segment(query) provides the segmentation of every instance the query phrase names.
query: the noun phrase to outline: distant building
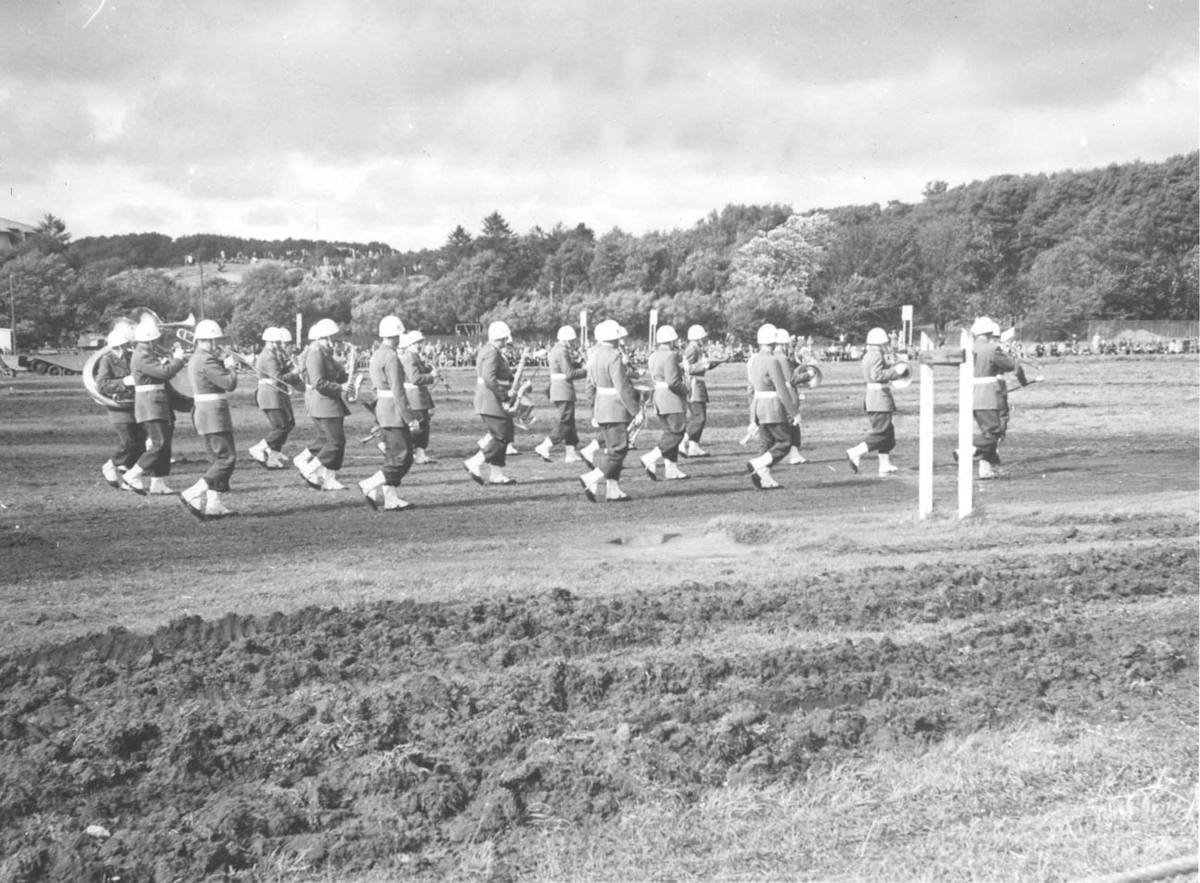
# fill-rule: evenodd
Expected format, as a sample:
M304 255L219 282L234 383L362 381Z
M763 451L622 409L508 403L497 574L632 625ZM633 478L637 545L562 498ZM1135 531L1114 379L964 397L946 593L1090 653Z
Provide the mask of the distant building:
M36 232L36 227L7 219L0 218L0 253L11 251L20 245L30 235Z

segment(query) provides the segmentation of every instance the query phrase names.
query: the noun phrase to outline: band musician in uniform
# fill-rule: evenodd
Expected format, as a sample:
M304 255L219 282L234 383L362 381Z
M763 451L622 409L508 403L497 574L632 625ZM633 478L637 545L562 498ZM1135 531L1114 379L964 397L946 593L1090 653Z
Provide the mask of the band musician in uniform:
M254 461L269 469L284 469L290 461L282 453L282 449L296 425L291 395L283 389L278 381L303 391L305 386L286 349L292 340L290 332L283 327L267 327L262 334L263 346L255 361L255 371L259 378L255 394L257 405L267 419L270 428L266 436L247 450Z
M974 340L973 414L976 425L974 440L974 457L978 462L978 477L984 481L997 477L999 464L998 445L1006 432L1008 408L1006 383L1001 375L1007 372L1015 372L1018 382L1023 386L1027 385L1027 378L1020 363L1003 350L999 341L1000 327L995 321L985 316L976 319L971 329Z
M895 448L895 432L892 418L896 408L890 383L908 374L908 364L894 360L891 355L889 337L885 330L877 327L869 331L866 340L866 352L862 359L862 374L865 384L864 406L870 425L870 431L862 442L845 452L852 471L858 473L862 456L873 451L878 455L878 472L881 476L896 472L897 468L890 461L890 452Z
M317 428L317 437L292 460L309 486L322 491L340 491L346 488L337 478L337 472L342 467L346 444L344 420L351 412L344 398L343 386L349 379L349 374L344 366L338 363L333 353L333 337L340 332L339 325L327 317L316 322L309 331L309 344L304 359L307 387L305 395L306 410Z
M549 396L558 412L558 422L550 434L534 450L545 462L550 462L553 447L561 443L565 447L564 463L580 462L582 458L576 451L579 441L575 415L577 398L574 381L587 377L587 369L580 364L575 350L576 332L572 326L564 325L558 330L556 343L548 353L548 366L550 377Z
M668 480L681 480L689 477L678 468L678 458L687 420L687 385L677 346L678 334L671 325L658 327L656 334L656 348L648 358L648 372L654 386L652 395L655 412L664 426L657 446L639 459L648 475L654 481L658 480L656 466L659 460L664 461L664 477Z
M504 344L513 337L506 323L497 320L489 326L487 342L479 349L476 362L477 377L474 404L476 414L481 417L487 430L485 446L464 462L464 467L472 479L479 484L508 485L515 484L515 480L505 475L502 468L506 465L506 455L514 437L513 411L515 404L508 402L514 377L503 351ZM490 466L489 477L485 479L481 470L485 464Z
M369 368L370 377L377 393L375 416L380 428L384 460L384 468L358 484L371 508L378 510L381 502L385 511L401 511L412 505L398 496L397 489L413 464L412 433L419 423L410 408L406 389L406 375L397 350L398 342L405 329L400 319L395 316L386 316L380 321L379 330L380 344L371 356Z
M802 439L800 407L805 398L793 381L796 366L790 352L793 339L789 332L777 326L775 354L782 367L789 386L797 402L796 418L789 424L790 446L786 463L790 465L804 464L808 460L799 452Z
M436 368L423 361L417 345L425 339L420 330L410 330L401 335L398 342L399 357L405 375L404 384L408 404L418 425L412 434L413 463L418 465L433 464L438 461L428 455L432 414L435 406L431 390L439 375Z
M750 359L747 366L747 374L752 396L752 421L758 425L757 436L759 455L746 463L752 482L759 490L771 490L781 487L771 474L770 469L787 455L791 445L791 425L798 418L799 406L780 361L773 351L777 338L777 329L772 324L764 324L759 329L756 337L759 349Z
M128 320L118 320L105 341L110 351L100 358L95 373L97 390L117 403L118 407L107 407L108 417L118 437L117 447L112 457L102 465L102 474L107 484L118 489L122 488L121 474L131 468L146 449L146 432L138 423L134 414L134 380L131 373L130 364L134 328Z
M204 476L180 495L190 513L204 521L235 515L225 504L220 495L230 490L229 481L236 465L232 417L227 395L237 388L238 379L236 369L238 362L231 353L221 359L216 342L224 335L217 322L203 319L196 326L194 333L196 345L188 364L188 375L192 386L194 403L193 422L211 458L209 467Z
M630 499L620 488L619 483L624 461L629 449L628 426L640 408L638 397L629 376L618 342L627 336L627 331L614 320L604 320L597 325L594 332L596 344L591 353L588 366L588 381L594 393L593 418L599 427L603 443L594 453L594 468L579 478L589 501L596 503L599 481L606 480L606 502L623 502Z
M688 343L682 359L688 386L687 406L688 412L685 436L679 452L684 457L709 457L708 453L699 446L707 421L707 406L709 399L705 377L706 372L719 366L722 362L707 359L705 348L707 333L701 325L695 324L688 329Z
M172 352L165 352L155 344L163 335L156 321L144 319L137 324L134 333L136 345L130 361L135 393L134 413L147 438L147 448L134 465L120 477L124 485L141 495L171 495L175 493L165 482L171 471L172 447L175 418L173 403L178 395L169 381L186 366L182 345L177 341ZM150 481L148 489L142 479L149 475Z

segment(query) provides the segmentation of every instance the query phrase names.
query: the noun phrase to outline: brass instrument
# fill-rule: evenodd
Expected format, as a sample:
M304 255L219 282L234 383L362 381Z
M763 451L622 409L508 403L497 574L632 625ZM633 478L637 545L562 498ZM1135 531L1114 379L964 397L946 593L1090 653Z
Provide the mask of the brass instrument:
M653 397L653 388L635 385L635 389L640 393L641 405L638 412L627 426L627 435L629 444L633 446L647 422L647 409Z
M358 347L355 345L351 345L344 364L347 380L343 385L343 394L347 403L352 403L358 400L360 391L365 379L365 373L357 371Z
M103 357L119 347L106 345L95 352L86 360L82 368L82 378L86 390L93 400L104 407L118 409L126 407L133 398L126 399L107 396L99 391L95 375L96 368ZM173 329L177 339L190 343L194 342L188 330L197 324L193 313L180 322L168 323L162 322L155 312L147 308L138 308L135 312L135 319L118 319L114 324L126 323L132 326L151 324L160 329ZM165 356L170 356L170 349L156 345L155 349L160 351Z
M509 393L504 403L504 408L513 415L514 425L527 432L532 426L536 418L533 413L534 405L533 397L529 395L529 391L532 386L532 379L524 380L522 378L530 349L524 346L511 385Z

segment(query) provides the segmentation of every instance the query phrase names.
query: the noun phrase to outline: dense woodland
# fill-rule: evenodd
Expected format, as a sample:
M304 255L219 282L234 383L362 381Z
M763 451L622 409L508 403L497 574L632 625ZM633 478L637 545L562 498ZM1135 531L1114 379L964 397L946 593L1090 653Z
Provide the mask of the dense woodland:
M264 327L331 316L360 338L371 336L381 316L394 313L428 333L452 333L461 325L503 318L523 337L544 336L588 310L593 321L612 317L633 329L644 328L650 309L658 308L661 324L704 324L712 334L751 339L758 324L768 320L801 334L856 337L872 326L897 327L902 305L913 304L916 322L942 328L984 313L1021 326L1024 337L1050 339L1083 332L1090 318L1196 319L1200 306L1198 153L1154 163L1133 163L1046 175L1002 175L956 187L930 182L920 203L839 207L795 215L787 205L725 206L687 229L634 235L615 228L599 235L583 222L516 234L498 211L484 218L477 234L457 226L438 250L402 251L381 242L265 241L207 234L175 238L153 233L71 239L65 221L47 214L34 237L0 259L0 272L22 347L63 344L90 330L107 330L113 318L146 306L169 320L193 312L217 319L236 342L251 343ZM202 290L173 281L164 271L192 259L210 267L224 252L226 268L245 270L239 285L212 276Z

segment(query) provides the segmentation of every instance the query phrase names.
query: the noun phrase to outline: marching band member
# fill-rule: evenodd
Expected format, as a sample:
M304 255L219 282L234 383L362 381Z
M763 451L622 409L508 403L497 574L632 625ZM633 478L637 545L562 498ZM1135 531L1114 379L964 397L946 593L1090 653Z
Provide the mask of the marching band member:
M131 373L130 365L134 328L128 320L119 320L106 339L107 346L111 348L99 361L95 373L97 388L103 394L119 403L120 407L107 407L109 419L118 437L118 445L113 455L101 468L106 483L115 488L122 488L121 473L131 468L146 449L146 432L134 416L134 380Z
M558 411L558 424L535 450L542 459L549 463L552 448L559 443L565 444L564 463L578 462L582 459L576 451L579 442L575 414L577 398L574 381L587 377L587 369L580 366L576 358L574 342L578 338L573 326L565 325L558 330L556 343L548 354L548 366L550 377L550 399Z
M290 462L282 453L282 448L296 424L291 396L269 377L303 390L304 384L285 348L292 340L290 332L283 327L268 327L263 333L264 346L256 358L255 369L259 379L255 395L257 405L267 419L270 427L266 436L247 450L256 462L268 469L282 469Z
M508 400L514 378L513 373L504 355L502 346L513 337L507 323L496 321L489 326L487 343L480 347L476 360L477 378L474 406L476 414L482 418L488 433L486 446L464 462L464 467L472 479L479 484L511 485L516 481L503 473L507 453L514 436L513 412ZM491 465L489 478L485 481L481 469L485 463Z
M305 368L308 383L305 395L306 410L317 428L317 438L292 460L307 484L312 488L325 491L338 491L346 489L337 479L337 472L343 464L346 443L343 419L351 412L343 397L343 386L349 379L348 371L335 359L333 352L333 337L340 332L339 326L331 319L325 318L315 323L309 331L310 344L305 353Z
M624 460L629 450L628 425L640 408L637 394L628 375L623 355L618 343L628 332L614 320L605 320L596 326L594 336L597 343L589 358L588 381L594 392L593 420L598 424L604 443L603 450L598 446L594 454L595 468L579 478L588 500L596 503L599 480L606 479L606 501L623 502L631 499L618 487Z
M683 355L683 362L688 388L687 404L688 414L685 437L680 449L680 455L688 457L706 457L710 455L699 446L707 420L707 405L709 398L705 378L707 371L719 366L722 362L707 359L705 349L706 331L701 325L695 324L688 329L688 344Z
M199 481L180 495L190 513L203 520L225 517L236 514L224 505L220 494L229 492L229 481L236 464L232 419L227 394L237 388L237 361L231 353L222 360L217 352L216 341L224 335L214 320L202 320L195 326L194 337L196 346L188 364L188 375L192 386L194 403L193 422L211 458L209 469Z
M772 324L764 324L759 328L756 338L760 348L750 359L747 366L747 374L753 397L752 408L752 421L758 425L759 455L747 462L753 485L761 490L769 490L781 487L771 474L770 467L787 456L791 443L790 424L798 418L798 402L788 382L788 377L773 350L777 340L777 329Z
M139 321L134 333L137 344L129 361L135 390L134 415L147 436L147 448L134 465L121 476L122 483L140 495L169 495L175 493L167 485L165 479L171 472L172 444L175 418L172 403L177 394L168 382L185 367L184 351L178 340L172 352L164 355L154 343L163 335L161 329L155 321ZM150 477L148 490L142 480L143 474Z
M437 369L424 362L416 345L425 339L420 330L411 330L401 335L398 342L399 356L405 377L404 384L408 405L418 425L412 435L413 459L414 464L433 464L438 462L427 454L430 436L432 412L434 408L431 388L438 376Z
M384 458L384 468L358 484L371 508L378 510L381 501L386 511L398 511L409 508L410 504L399 497L396 490L413 464L412 432L418 427L418 421L410 407L406 387L406 374L396 347L405 329L399 317L388 315L380 321L379 330L380 344L371 356L369 368L370 377L377 393L375 416L380 428Z
M870 423L870 431L862 442L846 451L846 456L853 472L858 473L862 455L872 451L878 454L878 473L885 476L898 470L890 461L890 453L895 445L895 433L893 423L895 404L890 383L908 373L907 363L892 361L889 337L883 329L877 327L869 331L866 340L866 352L862 360L862 375L866 386L864 406Z
M789 424L790 444L787 465L794 465L802 464L807 462L800 452L801 434L799 403L804 401L804 396L798 390L793 380L795 366L789 352L789 346L792 342L792 337L785 329L777 328L775 354L782 367L789 386L798 403L798 407L795 420Z
M687 418L687 387L684 372L676 345L679 336L671 325L658 327L655 335L657 347L649 356L648 372L654 385L653 400L655 411L664 427L657 446L639 459L652 481L657 481L656 464L661 458L664 462L664 477L668 480L681 480L689 477L678 468L677 462L681 443L684 437Z
M985 316L976 319L970 331L974 338L974 367L973 414L977 429L974 438L975 458L979 462L978 477L984 481L996 477L999 464L998 443L1005 434L1008 413L1007 386L1001 375L1007 372L1015 372L1019 383L1023 386L1028 383L1022 366L1001 348L999 339L1000 329L995 321Z

